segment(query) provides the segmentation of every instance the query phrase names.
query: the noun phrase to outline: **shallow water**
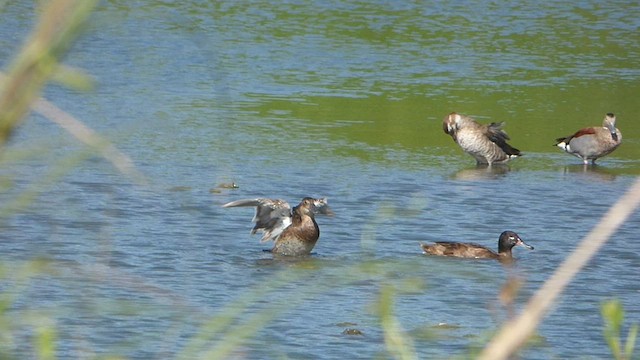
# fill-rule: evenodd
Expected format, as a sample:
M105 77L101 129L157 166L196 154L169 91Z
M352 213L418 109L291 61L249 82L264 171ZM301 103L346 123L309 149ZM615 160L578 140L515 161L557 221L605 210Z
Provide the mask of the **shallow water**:
M39 116L30 116L13 138L0 165L1 190L0 255L8 270L40 257L52 264L23 285L17 277L27 271L4 272L2 292L16 296L9 312L16 341L3 345L19 357L33 356L30 335L36 314L55 320L60 358L113 354L135 359L193 357L213 348L223 353L229 345L232 358L386 358L383 330L375 306L386 286L396 287L394 314L411 339L419 358L441 358L468 354L481 345L508 315L497 299L501 286L512 276L524 280L514 306L519 310L640 173L639 102L640 8L625 2L597 2L497 5L488 2L430 5L377 2L289 2L285 4L187 1L174 4L151 1L107 1L97 10L89 30L65 60L96 77L96 89L78 93L52 84L43 95L111 140L134 161L149 183L141 185L117 172L108 162L86 151L74 139ZM626 309L625 323L640 323L638 272L640 265L637 212L577 277L539 329L536 341L520 353L523 359L610 357L602 333L601 302L618 297ZM274 259L250 232L252 209L222 209L221 204L240 198L279 197L295 203L304 196L327 196L336 216L317 218L323 234L310 259ZM441 131L441 119L452 110L473 115L483 122L503 120L514 145L526 154L505 167L479 168ZM583 167L578 160L553 148L553 139L588 125L598 125L606 112L616 112L625 143L596 167ZM441 240L474 241L494 248L501 230L516 230L536 250L514 249L518 261L511 270L493 262L424 257L418 242ZM5 67L33 23L32 3L5 4L0 25L0 59ZM21 194L34 190L39 194L27 209L5 212ZM362 336L341 334L347 327L361 330ZM236 182L238 189L219 188L217 184ZM237 346L231 340L248 338Z

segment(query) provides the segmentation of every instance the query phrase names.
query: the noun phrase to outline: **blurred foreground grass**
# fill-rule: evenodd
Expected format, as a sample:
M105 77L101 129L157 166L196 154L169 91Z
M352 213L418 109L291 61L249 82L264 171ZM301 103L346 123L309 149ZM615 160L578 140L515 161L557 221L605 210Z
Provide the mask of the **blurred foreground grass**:
M635 343L638 331L638 324L633 324L629 329L628 334L624 343L621 342L624 319L624 310L620 301L615 299L604 302L601 307L602 316L605 324L604 331L604 337L608 344L613 356L617 360L631 360L635 347Z
M293 291L286 288L292 282L302 282L316 272L303 267L314 266L312 261L295 264L297 271L284 270L277 276L247 291L240 297L231 301L214 315L195 314L204 319L201 326L193 336L188 339L176 357L182 359L220 359L236 355L245 342L283 313L286 309L297 306L311 297L358 281L375 279L381 284L374 312L379 320L387 352L381 356L402 359L418 359L413 335L405 331L394 313L394 299L403 292L424 291L424 282L418 277L401 278L400 285L390 281L397 272L411 273L411 263L373 261L346 267L324 267L320 269L326 279L324 286L303 286ZM78 88L86 88L89 82L82 73L60 66L61 59L79 34L96 4L97 0L43 0L38 23L22 50L10 65L6 76L0 77L0 156L10 136L31 108L35 107L46 114L56 116L57 110L38 97L48 81L54 79ZM18 305L18 298L36 278L56 276L57 269L68 269L69 265L41 259L10 261L6 259L0 266L0 359L18 359L17 348L25 349L24 344L17 344L26 338L31 339L30 354L39 359L55 359L59 357L59 346L66 340L58 333L57 313ZM94 151L106 157L113 156L120 159L112 161L125 175L130 166L108 143L76 122L67 129L94 149L84 154L74 154L53 169L45 179L39 179L34 187L9 203L0 206L0 219L18 211L37 201L38 194ZM604 337L616 359L631 359L638 327L632 326L624 343L620 340L624 315L621 305L615 302L603 303L602 312L605 323ZM122 286L155 296L161 291L141 279L129 278ZM283 294L292 301L268 303L262 311L252 312L248 311L263 299L276 293ZM71 269L79 276L100 277L99 269ZM194 309L182 305L177 294L165 295L173 305L187 312ZM98 349L86 349L87 357L105 358ZM10 166L11 159L2 159L0 166ZM509 355L521 348L519 344ZM133 309L134 314L145 309Z
M7 77L2 80L0 88L0 146L4 146L15 128L25 116L40 94L45 84L53 77L60 73L60 60L70 47L73 41L77 37L96 4L97 0L56 0L42 2L41 15L34 30L20 52L9 66ZM71 75L76 73L64 70L66 76L57 76L61 78L69 79L84 78L81 76Z

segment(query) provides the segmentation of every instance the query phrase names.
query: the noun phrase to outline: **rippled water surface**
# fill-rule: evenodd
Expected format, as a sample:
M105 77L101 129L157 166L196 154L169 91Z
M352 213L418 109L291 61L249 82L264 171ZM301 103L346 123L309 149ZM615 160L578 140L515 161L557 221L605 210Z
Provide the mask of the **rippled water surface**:
M83 358L113 354L135 359L196 358L389 358L383 328L391 326L380 310L391 293L393 318L420 359L472 355L512 311L518 311L640 174L640 101L640 7L629 2L491 2L432 4L374 1L285 2L185 1L112 1L101 2L87 30L64 61L95 76L96 88L84 93L52 84L43 96L108 138L132 159L148 181L145 185L127 177L41 116L31 115L10 142L0 166L0 287L10 306L3 316L11 320L11 333L1 349L23 358L34 356L31 336L45 318L55 330L59 358ZM522 359L607 358L611 355L602 334L601 302L618 297L626 309L625 324L639 323L640 224L637 211L567 288L559 303L540 325L536 338L520 353ZM278 197L296 204L304 196L327 196L336 216L318 218L322 234L311 258L274 259L250 232L251 208L222 209L220 205L239 198ZM482 122L504 121L512 143L526 154L505 167L479 168L442 132L441 119L451 111L472 115ZM594 167L583 168L579 160L553 147L554 139L583 127L600 124L606 112L615 112L624 138L621 147ZM516 265L509 268L493 262L435 258L422 255L418 243L439 240L472 241L495 248L500 231L516 230L535 250L515 248ZM0 25L0 62L6 68L36 20L32 1L3 4ZM511 310L499 301L499 291L510 278L523 282ZM39 259L50 266L43 270L26 266ZM342 334L354 328L362 335ZM219 185L236 182L238 189Z

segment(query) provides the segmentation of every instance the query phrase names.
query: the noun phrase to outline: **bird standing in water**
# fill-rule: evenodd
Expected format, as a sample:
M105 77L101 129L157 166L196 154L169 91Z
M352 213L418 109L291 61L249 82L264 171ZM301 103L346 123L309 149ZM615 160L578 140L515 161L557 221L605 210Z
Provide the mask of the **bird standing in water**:
M612 113L607 113L603 121L602 127L590 127L581 129L569 136L556 139L556 146L562 149L566 152L582 159L584 164L588 165L589 161L595 164L596 159L607 155L614 151L621 143L622 137L620 130L616 128L616 116Z
M502 129L504 122L495 122L488 124L480 124L470 117L453 112L443 119L443 129L445 133L449 134L458 145L467 153L474 157L478 164L484 164L503 163L515 157L521 156L521 152L507 143L510 138Z

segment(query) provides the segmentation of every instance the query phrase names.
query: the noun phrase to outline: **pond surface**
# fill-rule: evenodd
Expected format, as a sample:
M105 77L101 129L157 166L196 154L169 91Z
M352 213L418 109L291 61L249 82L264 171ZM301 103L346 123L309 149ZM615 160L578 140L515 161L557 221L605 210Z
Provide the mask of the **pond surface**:
M32 114L15 134L0 164L0 258L2 265L0 288L11 307L3 315L11 320L2 350L22 358L34 357L33 335L42 324L55 328L59 358L88 358L115 354L134 359L201 358L389 358L383 332L389 323L377 306L391 288L393 317L419 359L472 355L511 312L499 300L499 291L510 278L522 282L511 309L517 312L640 174L640 66L640 7L626 1L532 2L451 2L446 5L379 1L288 1L284 3L219 1L111 1L102 1L87 30L64 61L95 76L96 88L85 93L52 84L43 96L105 136L132 159L147 180L146 185L129 178L46 119ZM602 333L601 302L618 297L626 309L625 324L640 323L640 270L639 216L636 212L577 277L541 325L532 343L520 353L522 359L610 358ZM322 234L311 258L275 260L250 232L252 208L222 209L221 204L241 198L278 197L295 204L304 196L327 196L336 216L318 218ZM442 132L441 121L451 110L475 116L481 122L506 121L506 130L524 155L504 167L480 168ZM583 167L579 160L553 147L554 139L586 126L599 125L606 112L615 112L624 139L622 146L594 167ZM508 269L497 263L422 256L418 243L439 240L472 241L494 248L502 230L514 230L536 250L515 249L516 265ZM6 68L35 21L34 2L7 2L0 13L0 63ZM218 186L233 181L240 187L233 189Z

